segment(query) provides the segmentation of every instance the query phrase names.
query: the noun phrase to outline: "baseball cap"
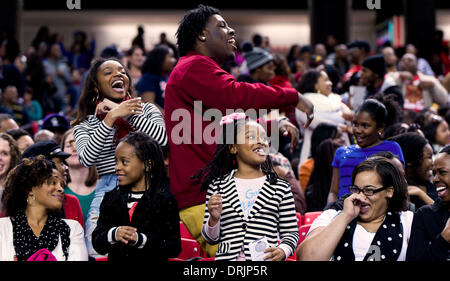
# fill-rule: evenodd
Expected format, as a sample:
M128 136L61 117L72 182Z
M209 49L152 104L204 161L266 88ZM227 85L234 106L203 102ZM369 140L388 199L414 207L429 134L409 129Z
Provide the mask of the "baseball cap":
M53 132L57 130L61 130L65 131L69 129L70 129L70 123L65 116L58 114L50 114L44 118L43 121L42 125L42 129L46 129Z
M36 157L39 155L44 155L45 159L50 159L56 157L64 159L66 159L72 155L61 150L60 146L54 141L52 140L44 140L39 142L38 142L28 147L22 154L20 158L20 160L24 159L25 158Z

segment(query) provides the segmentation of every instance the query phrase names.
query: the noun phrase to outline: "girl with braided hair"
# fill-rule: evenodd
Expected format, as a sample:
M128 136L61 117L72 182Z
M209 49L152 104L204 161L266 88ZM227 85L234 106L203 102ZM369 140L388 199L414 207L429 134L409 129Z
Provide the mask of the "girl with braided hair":
M108 254L108 261L123 260L142 260L166 261L171 257L177 257L181 251L181 243L178 208L175 198L170 192L164 164L162 149L157 142L145 133L141 132L133 132L123 138L116 149L115 156L116 160L115 171L119 185L111 191L106 193L100 206L100 213L97 225L92 235L93 247L98 253L103 255Z
M268 247L264 249L264 259L279 260L284 260L294 253L299 237L294 199L289 183L279 177L273 169L269 155L269 140L263 127L254 121L247 119L244 113L233 113L222 118L221 123L223 131L213 159L207 166L194 176L198 183L205 174L201 189L207 189L205 212L202 231L202 236L208 244L219 244L215 259L220 260L254 260L249 249L249 244L261 238L267 238ZM280 239L278 244L278 234Z

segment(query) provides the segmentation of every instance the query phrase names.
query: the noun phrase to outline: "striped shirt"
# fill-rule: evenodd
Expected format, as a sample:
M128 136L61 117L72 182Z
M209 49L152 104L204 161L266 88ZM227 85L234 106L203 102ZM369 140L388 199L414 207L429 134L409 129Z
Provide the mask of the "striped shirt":
M337 149L332 163L332 167L339 168L339 187L338 198L350 192L349 189L352 183L352 173L355 167L361 162L365 160L373 154L383 151L390 151L395 155L399 157L400 161L404 163L404 159L402 151L400 147L396 142L390 141L384 141L379 144L375 146L367 148L361 148L355 144L355 145L346 146L340 147Z
M266 179L251 209L248 217L244 216L239 197L236 190L236 184L234 176L236 170L234 170L222 180L216 180L208 187L205 210L204 223L202 230L202 235L206 242L210 244L219 244L216 256L216 260L236 260L240 253L243 246L246 260L251 260L251 256L249 248L250 243L266 235L269 245L280 247L287 250L290 254L294 253L297 246L299 235L294 199L289 184L285 181L278 178L276 183L272 184ZM210 237L206 231L206 225L209 219L208 205L208 201L214 193L220 193L222 197L222 210L220 218L220 233L218 238ZM278 236L281 240L278 244Z
M95 115L90 115L84 121L74 127L74 138L80 162L83 166L88 167L96 165L99 176L115 173L115 149L117 145L114 139L115 129L108 126ZM156 106L150 103L144 103L143 108L143 112L139 115L132 115L128 121L134 130L146 133L157 141L162 146L166 146L168 141L164 121L161 113Z

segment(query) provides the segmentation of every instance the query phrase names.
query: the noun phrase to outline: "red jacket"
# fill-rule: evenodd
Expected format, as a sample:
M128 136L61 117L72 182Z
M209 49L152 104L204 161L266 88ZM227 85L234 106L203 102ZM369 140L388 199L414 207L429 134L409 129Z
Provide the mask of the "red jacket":
M169 162L170 188L177 201L179 209L205 203L206 192L200 192L200 184L196 186L190 178L209 163L212 159L216 148L216 144L206 144L202 137L203 131L212 121L201 121L201 127L194 130L194 101L202 101L202 111L213 108L220 110L224 116L227 108L233 110L240 108L246 110L251 108L257 109L274 109L284 106L298 103L298 92L294 89L267 86L261 83L251 84L243 82L237 82L234 76L221 69L215 60L191 51L187 56L181 57L170 76L165 91L164 117L169 141ZM184 128L188 135L184 137L192 144L175 144L172 134L174 127L180 123L184 123L182 118L176 118L173 114L176 109L183 109L185 113L188 112L190 117L190 128ZM196 139L200 144L194 144L194 134ZM180 132L175 131L173 135L178 136ZM180 130L180 124L176 129ZM201 120L201 116L196 116Z
M269 82L270 85L274 86L278 86L284 88L293 88L288 76L280 75L275 75ZM290 122L296 126L298 128L299 128L299 124L298 126L295 115L295 105L289 105L280 108L280 112L284 112L286 116L287 117L288 117Z
M75 195L65 194L64 210L65 218L75 220L79 222L83 228L83 230L85 226L84 224L84 220L80 204L78 199Z

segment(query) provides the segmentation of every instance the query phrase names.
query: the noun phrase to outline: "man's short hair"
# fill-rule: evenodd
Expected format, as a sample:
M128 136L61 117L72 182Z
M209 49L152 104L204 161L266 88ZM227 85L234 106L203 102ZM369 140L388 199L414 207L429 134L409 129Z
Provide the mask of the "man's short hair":
M188 11L184 16L180 23L176 33L177 43L179 50L181 56L185 56L189 51L194 51L196 40L198 36L204 29L210 17L211 16L216 14L220 15L220 11L213 7L200 4L198 8Z

